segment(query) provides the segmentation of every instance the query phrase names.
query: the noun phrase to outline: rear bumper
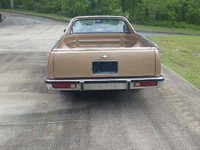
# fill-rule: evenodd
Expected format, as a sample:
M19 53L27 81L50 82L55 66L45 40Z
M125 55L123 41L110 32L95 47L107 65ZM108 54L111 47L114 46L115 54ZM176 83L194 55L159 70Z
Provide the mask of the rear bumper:
M164 77L162 76L158 76L160 77L143 77L125 78L121 78L103 79L53 79L55 80L49 79L47 78L45 81L49 90L59 90L74 91L78 91L97 90L128 90L137 89L152 88L159 87L161 86L163 81L164 81ZM53 84L57 84L55 83L59 83L63 84L64 83L74 84L77 86L74 88L55 88L54 89ZM156 81L157 82L156 86L149 86L135 87L135 83L141 82L145 82L146 81L152 82Z

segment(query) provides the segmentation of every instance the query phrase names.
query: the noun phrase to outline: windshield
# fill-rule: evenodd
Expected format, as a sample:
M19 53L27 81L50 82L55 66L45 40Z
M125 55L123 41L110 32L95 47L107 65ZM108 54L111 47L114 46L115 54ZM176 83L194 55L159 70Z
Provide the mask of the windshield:
M70 33L73 34L77 34L94 33L129 33L129 31L126 24L123 20L117 19L86 19L82 20L76 20L72 27Z

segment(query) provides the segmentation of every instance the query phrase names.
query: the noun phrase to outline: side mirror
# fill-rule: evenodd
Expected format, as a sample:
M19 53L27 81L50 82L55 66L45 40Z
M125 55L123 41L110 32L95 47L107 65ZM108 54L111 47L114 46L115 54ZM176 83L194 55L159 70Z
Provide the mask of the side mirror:
M64 29L64 34L66 31L66 29Z

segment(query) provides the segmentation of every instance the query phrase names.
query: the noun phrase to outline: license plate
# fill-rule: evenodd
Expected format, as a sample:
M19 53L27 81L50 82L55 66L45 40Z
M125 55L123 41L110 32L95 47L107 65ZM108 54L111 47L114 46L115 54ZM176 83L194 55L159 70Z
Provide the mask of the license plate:
M92 63L92 73L95 74L117 74L118 72L118 62L116 61L96 61Z

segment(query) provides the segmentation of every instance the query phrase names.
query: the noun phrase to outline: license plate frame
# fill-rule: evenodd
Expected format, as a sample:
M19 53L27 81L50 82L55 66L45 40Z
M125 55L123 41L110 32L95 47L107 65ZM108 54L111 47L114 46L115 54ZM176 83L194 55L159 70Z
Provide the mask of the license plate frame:
M112 61L93 61L92 64L92 74L97 75L113 75L118 73L118 61L114 60Z

